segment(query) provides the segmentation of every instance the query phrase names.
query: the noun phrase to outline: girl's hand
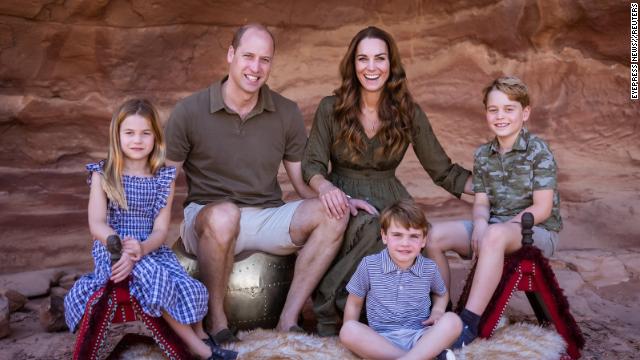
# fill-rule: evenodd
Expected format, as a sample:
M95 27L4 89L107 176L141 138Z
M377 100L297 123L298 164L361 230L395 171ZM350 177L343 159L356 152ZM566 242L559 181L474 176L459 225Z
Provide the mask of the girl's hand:
M435 325L443 315L445 313L444 312L437 310L432 310L432 311L429 318L422 322L423 325Z
M127 252L123 252L121 258L113 265L111 270L112 272L110 279L116 283L117 283L127 278L127 277L131 272L135 264L131 257Z
M132 260L136 262L140 260L143 255L143 251L141 242L134 238L130 237L125 237L122 243L123 247L123 251L129 254Z
M339 219L346 215L349 210L349 200L344 192L329 182L327 182L319 188L319 197L322 202L329 217Z
M349 198L349 206L350 212L352 216L356 216L358 211L358 210L362 210L372 215L378 216L379 214L378 210L373 206L366 201L365 200Z

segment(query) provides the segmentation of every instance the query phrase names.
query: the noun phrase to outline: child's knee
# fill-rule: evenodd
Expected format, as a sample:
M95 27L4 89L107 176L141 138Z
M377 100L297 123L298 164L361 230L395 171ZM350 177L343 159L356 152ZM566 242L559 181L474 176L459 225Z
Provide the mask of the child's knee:
M429 231L427 235L427 239L426 246L427 251L433 251L435 250L440 251L447 250L442 247L446 247L446 242L447 238L445 229L443 227L436 224Z
M446 328L448 332L458 335L462 332L463 325L462 321L458 315L452 312L446 312L440 320Z
M504 248L509 240L513 237L512 235L513 229L509 226L501 223L499 224L493 224L488 227L481 241L481 248L491 250L491 249Z

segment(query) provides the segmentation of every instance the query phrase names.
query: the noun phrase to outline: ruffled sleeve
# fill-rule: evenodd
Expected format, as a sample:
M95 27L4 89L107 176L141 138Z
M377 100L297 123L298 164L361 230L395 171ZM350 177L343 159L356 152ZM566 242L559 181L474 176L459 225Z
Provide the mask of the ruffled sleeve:
M91 183L92 175L93 172L97 172L102 175L103 173L103 169L105 161L106 160L102 160L97 163L90 163L86 165L86 170L89 172L87 180L87 183L90 187Z
M154 218L157 216L161 209L167 205L167 201L170 191L171 187L171 183L175 180L176 176L176 167L163 167L160 168L156 177L157 194L153 209L154 213L153 214Z

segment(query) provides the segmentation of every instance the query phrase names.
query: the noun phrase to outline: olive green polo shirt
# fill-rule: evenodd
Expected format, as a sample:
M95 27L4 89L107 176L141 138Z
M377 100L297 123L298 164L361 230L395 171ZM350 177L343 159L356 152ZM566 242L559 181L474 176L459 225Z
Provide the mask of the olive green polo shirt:
M522 211L533 204L533 194L534 190L553 189L553 205L550 217L538 225L548 230L558 232L563 228L559 210L560 200L557 188L557 166L552 152L544 140L528 132L527 128L523 128L516 139L511 151L500 154L498 141L495 137L492 141L481 146L476 151L474 157L473 184L475 193L486 193L490 202L490 212L491 218L504 222L509 220Z
M165 131L168 160L182 162L188 185L188 193L184 206L192 202L203 204L224 200L231 201L239 206L274 207L282 205L282 192L277 180L278 169L283 160L294 162L301 161L306 141L306 134L302 115L297 105L292 101L271 90L265 84L260 90L257 104L244 119L224 104L221 89L226 78L184 99L177 104L168 121Z

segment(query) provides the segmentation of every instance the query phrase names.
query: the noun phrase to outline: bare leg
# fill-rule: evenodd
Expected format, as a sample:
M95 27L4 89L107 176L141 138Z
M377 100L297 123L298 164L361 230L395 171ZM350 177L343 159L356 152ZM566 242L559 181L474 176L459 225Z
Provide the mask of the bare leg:
M521 224L511 223L490 224L480 242L480 247L477 265L472 285L467 303L465 307L474 313L480 315L484 312L499 282L502 275L505 254L509 254L517 250L521 247Z
M191 352L195 355L203 359L206 359L210 357L212 353L210 347L203 342L190 325L181 324L170 316L169 314L163 311L162 316L176 333L185 343Z
M200 272L203 282L209 291L209 313L210 321L208 330L214 334L228 326L227 318L224 312L224 300L229 278L234 262L234 252L236 240L239 231L240 211L236 205L227 202L208 205L201 210L196 219L195 229L198 236L198 263L200 267Z
M340 340L344 346L361 357L367 359L378 359L382 360L391 359L397 359L407 354L404 350L396 346L369 327L361 323L354 320L350 320L343 324L340 333Z
M296 210L291 221L290 230L292 241L297 245L305 244L298 254L294 270L294 276L277 327L278 331L286 331L297 324L298 318L304 304L328 268L339 249L349 218L347 215L341 219L330 219L325 214L321 202L315 198L303 202Z
M448 261L444 252L452 250L464 257L470 257L470 237L462 221L451 221L449 222L435 223L428 234L427 244L425 248L426 256L433 260L437 265L447 288L450 289L450 270Z
M431 359L435 357L452 344L458 337L462 330L462 322L458 316L451 312L447 312L440 318L438 322L425 332L423 336L418 340L413 348L404 356L400 358L404 360L415 359Z
M191 327L196 334L200 339L206 339L208 336L204 330L203 327L202 321L200 321L196 323L191 325Z

